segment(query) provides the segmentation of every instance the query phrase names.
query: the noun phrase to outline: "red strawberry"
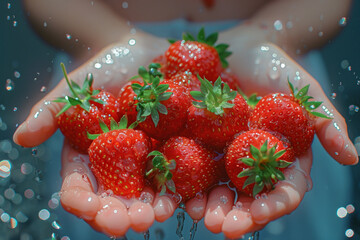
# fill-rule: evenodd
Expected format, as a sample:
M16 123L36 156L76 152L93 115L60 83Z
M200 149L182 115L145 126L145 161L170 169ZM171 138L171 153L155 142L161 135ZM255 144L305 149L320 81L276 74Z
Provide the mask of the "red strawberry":
M64 65L62 64L64 75L73 96L67 96L62 98L58 98L55 102L59 102L66 103L62 110L57 114L58 118L58 126L63 134L74 148L85 154L92 141L87 136L87 132L93 134L100 133L99 120L101 120L110 127L111 118L119 122L118 111L119 113L119 105L116 98L111 94L107 92L92 89L93 78L91 74L87 76L83 84L82 88L73 81L69 81Z
M291 93L290 95L279 93L270 94L264 97L258 102L250 119L250 129L262 129L277 132L288 138L291 143L296 155L300 155L307 151L310 147L314 137L315 131L314 121L315 117L329 118L323 114L317 112L313 112L313 110L320 106L322 102L307 101L313 97L306 96L310 85L306 86L299 91L293 87L291 83L289 82Z
M152 148L150 138L143 132L139 130L130 129L126 129L127 124L127 120L123 117L119 124L116 124L114 120L111 125L111 130L109 130L105 124L100 125L105 132L99 135L89 135L89 137L95 138L89 148L88 152L91 165L91 169L101 186L103 186L105 190L111 189L114 194L128 197L129 198L134 196L138 197L144 186L145 180L145 173L147 157Z
M160 82L161 73L158 72L159 64L149 64L149 72L143 67L139 68L139 75L143 78L144 84L134 83L130 85L136 97L135 98L137 115L138 127L147 133L149 136L158 140L162 140L174 135L184 128L187 114L186 112L191 103L188 89L184 86L169 79L164 80ZM127 112L133 112L133 104ZM124 94L126 95L133 99L133 94ZM120 101L126 103L126 97ZM128 101L133 101L129 99Z
M199 78L201 82L201 92L191 92L191 95L198 101L194 101L192 106L188 110L188 116L186 126L187 130L186 132L191 133L193 137L203 142L207 145L215 148L216 150L221 151L225 147L226 143L232 140L235 134L248 130L248 119L250 116L250 108L243 97L235 91L231 91L228 85L222 83L220 78L214 83L214 87L208 80Z
M169 78L181 71L188 71L203 78L205 78L211 81L215 81L219 77L222 70L227 67L228 63L224 59L232 53L226 51L229 45L225 44L214 45L217 40L218 36L217 32L206 37L205 34L204 29L201 29L196 39L190 34L183 34L183 40L177 41L171 41L171 45L165 53L166 61L166 67L165 77Z
M132 84L140 84L140 82L138 81L132 81L127 84L121 89L119 99L118 97L119 107L119 115L122 116L126 115L128 119L129 122L132 123L136 121L137 116L136 105L138 101L136 99L136 95L134 92L132 88Z
M186 71L184 72L180 72L176 74L170 78L170 81L172 81L176 84L184 86L184 87L190 91L199 91L201 83L195 75L190 72Z
M257 129L245 132L237 136L235 140L229 145L225 158L225 168L230 179L237 189L249 195L254 197L258 194L272 190L275 183L280 180L285 180L283 170L294 161L294 155L293 151L286 142L282 141L278 138L268 132Z
M236 91L241 86L239 85L240 79L233 73L232 73L230 69L226 69L222 71L220 75L221 79L223 82L228 84L230 88L231 89Z
M176 193L181 195L183 202L196 196L197 193L205 191L215 184L217 183L221 168L222 160L216 160L217 154L208 150L193 140L185 137L173 137L166 141L160 149L160 152L156 151L152 152L150 155L154 156L152 162L153 168L146 174L149 176L155 176L155 181L156 185L163 195L169 189L168 193Z
M159 140L163 140L180 132L185 126L187 114L187 109L191 104L191 100L187 90L184 86L180 86L174 82L170 79L171 80L165 80L159 84L156 88L160 86L166 86L169 88L163 93L172 93L168 99L161 100L154 104L152 109L157 109L157 110L150 110L148 112L151 118L146 116L147 112L147 107L145 106L140 109L141 116L145 116L145 117L147 118L139 123L139 128L146 132L150 136L154 138ZM148 100L141 99L146 105ZM157 107L156 104L161 104L161 107ZM157 113L158 110L160 114Z

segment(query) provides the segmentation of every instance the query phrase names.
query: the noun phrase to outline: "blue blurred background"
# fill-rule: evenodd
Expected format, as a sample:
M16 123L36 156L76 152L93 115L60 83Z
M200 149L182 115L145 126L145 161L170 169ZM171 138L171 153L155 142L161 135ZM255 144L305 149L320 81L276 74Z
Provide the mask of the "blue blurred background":
M0 240L17 239L25 240L36 239L59 239L66 240L66 223L62 224L59 215L59 198L56 193L59 189L61 181L58 168L53 171L47 170L46 166L57 164L52 161L59 161L60 148L49 149L44 145L31 149L26 149L15 146L11 139L16 128L26 117L32 105L42 98L55 85L49 81L57 69L53 69L55 56L62 50L52 48L40 39L31 29L21 8L21 1L8 1L0 0L0 7L0 137L0 166L8 166L4 163L11 163L11 176L0 174ZM360 117L360 59L360 1L354 1L351 13L341 34L327 44L321 51L330 80L331 93L328 97L344 116L348 124L350 137L360 147ZM352 176L348 176L354 181L354 197L347 202L356 209L348 212L347 219L352 221L348 228L354 231L353 239L360 239L360 200L358 194L360 187L360 167L351 167Z

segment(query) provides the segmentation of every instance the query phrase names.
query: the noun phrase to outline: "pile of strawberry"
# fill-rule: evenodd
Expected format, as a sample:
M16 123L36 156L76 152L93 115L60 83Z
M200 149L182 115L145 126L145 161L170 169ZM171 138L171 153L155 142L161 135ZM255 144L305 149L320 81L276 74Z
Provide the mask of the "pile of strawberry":
M314 136L314 117L327 117L314 111L322 102L308 101L312 98L307 95L309 85L298 91L289 83L291 94L275 93L263 97L255 104L238 92L237 77L229 73L226 58L230 53L226 44L214 45L217 40L216 32L206 37L203 28L196 39L189 34L184 34L183 40L173 41L165 53L155 59L147 68L140 66L138 74L123 88L118 98L102 90L92 90L93 79L91 75L87 77L82 87L69 80L63 66L65 78L73 95L56 100L65 103L64 109L58 114L59 128L74 148L81 152L89 154L92 170L99 183L106 189L110 189L117 195L128 197L138 197L146 184L163 193L178 194L184 202L200 192L205 192L225 178L230 179L238 190L254 197L258 194L270 191L276 182L284 179L283 170L294 161L295 157L304 153L310 146Z

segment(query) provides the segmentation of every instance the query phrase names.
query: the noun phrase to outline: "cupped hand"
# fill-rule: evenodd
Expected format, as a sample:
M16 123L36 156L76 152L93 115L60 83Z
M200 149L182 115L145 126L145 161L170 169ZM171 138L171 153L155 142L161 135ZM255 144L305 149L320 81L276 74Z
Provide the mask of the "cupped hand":
M345 120L329 100L319 83L303 68L281 48L271 43L266 42L262 43L255 39L246 38L250 34L242 33L241 37L235 36L240 33L229 32L223 35L222 41L226 41L230 43L230 49L233 53L229 58L229 64L232 68L234 72L240 79L239 85L244 93L249 94L256 93L261 96L271 93L279 92L290 93L290 89L288 85L288 79L298 90L310 83L310 88L308 94L313 97L315 101L320 101L324 103L316 110L322 113L333 119L316 118L315 123L316 134L324 148L329 154L333 158L341 164L348 165L353 165L358 163L358 154L354 145L348 136L347 127Z
M93 88L101 88L106 90L117 96L122 86L132 77L136 75L140 66L148 66L152 59L160 55L165 51L169 44L165 39L157 38L137 31L136 35L132 35L124 36L122 41L109 46L103 50L93 58L69 74L69 79L75 81L81 86L88 73L92 73L94 77ZM69 95L70 92L65 79L62 79L56 87L42 99L38 103L34 105L25 121L20 125L14 134L13 139L15 143L25 147L31 147L39 145L49 138L57 129L57 120L56 115L62 107L62 103L51 102L61 96Z

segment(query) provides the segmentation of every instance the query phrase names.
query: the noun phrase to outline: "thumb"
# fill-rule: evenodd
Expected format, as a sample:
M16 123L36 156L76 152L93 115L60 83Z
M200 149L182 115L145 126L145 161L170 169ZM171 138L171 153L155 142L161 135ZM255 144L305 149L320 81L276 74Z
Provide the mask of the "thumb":
M31 147L36 146L42 143L48 139L57 129L57 119L56 115L61 109L63 105L62 103L53 102L57 97L62 96L67 89L66 84L63 79L57 86L54 90L53 90L37 103L34 105L25 121L17 128L13 136L13 139L15 143L24 147Z

